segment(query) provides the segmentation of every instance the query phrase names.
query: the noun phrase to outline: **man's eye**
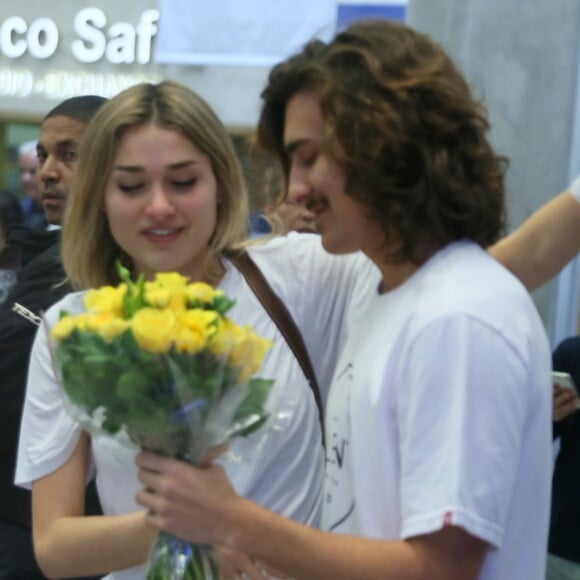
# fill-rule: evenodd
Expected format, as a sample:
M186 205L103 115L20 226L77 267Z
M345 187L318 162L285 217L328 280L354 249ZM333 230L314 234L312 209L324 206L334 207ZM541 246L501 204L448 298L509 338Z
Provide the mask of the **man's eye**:
M73 162L77 160L78 158L78 151L76 150L69 150L64 153L63 157L66 162Z
M295 155L294 160L295 164L301 167L311 167L316 160L318 153L310 151L302 151L304 152L299 152Z

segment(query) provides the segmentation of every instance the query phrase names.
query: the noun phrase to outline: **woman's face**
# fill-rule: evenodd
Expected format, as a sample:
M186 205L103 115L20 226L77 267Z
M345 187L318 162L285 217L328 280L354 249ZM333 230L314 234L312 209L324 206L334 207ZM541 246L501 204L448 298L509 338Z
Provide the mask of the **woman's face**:
M150 124L130 128L121 137L104 197L106 212L111 233L118 244L133 261L136 271L150 277L158 271L176 271L197 281L204 278L204 260L207 254L209 241L216 227L217 213L217 183L209 157L203 153L181 133Z

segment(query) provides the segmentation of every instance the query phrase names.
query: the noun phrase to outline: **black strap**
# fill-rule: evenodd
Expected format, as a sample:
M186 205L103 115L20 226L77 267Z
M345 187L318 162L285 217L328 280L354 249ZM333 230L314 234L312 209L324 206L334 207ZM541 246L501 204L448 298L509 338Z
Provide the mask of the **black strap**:
M232 262L242 275L278 328L299 363L304 374L307 378L318 408L320 421L322 429L323 445L325 436L324 425L324 413L320 391L314 370L306 347L300 331L287 308L270 286L260 270L246 251L229 257Z

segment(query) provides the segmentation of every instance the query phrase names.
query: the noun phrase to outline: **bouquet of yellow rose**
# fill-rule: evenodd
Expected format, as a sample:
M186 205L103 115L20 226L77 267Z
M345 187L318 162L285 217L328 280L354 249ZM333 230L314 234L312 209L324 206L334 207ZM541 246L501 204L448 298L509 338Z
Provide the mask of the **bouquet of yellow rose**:
M271 343L254 334L251 329L234 324L225 314L235 303L221 292L204 283L191 283L178 273L161 273L148 283L142 277L133 282L127 270L118 265L121 284L88 291L84 298L86 313L72 315L64 312L50 333L54 343L54 361L74 417L89 431L123 435L142 448L195 464L209 451L237 436L245 436L259 428L267 419L265 403L273 381L254 377ZM195 580L219 578L218 566L209 547L193 545L167 534L160 534L154 547L149 565L148 580L174 579Z

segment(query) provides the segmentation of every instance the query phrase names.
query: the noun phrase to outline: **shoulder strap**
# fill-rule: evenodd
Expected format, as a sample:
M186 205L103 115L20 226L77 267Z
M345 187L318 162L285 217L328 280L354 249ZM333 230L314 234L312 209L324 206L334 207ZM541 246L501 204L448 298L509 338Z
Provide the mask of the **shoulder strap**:
M302 336L290 313L279 297L272 289L257 266L246 251L229 258L244 277L250 287L280 331L299 363L304 374L308 380L318 408L320 421L322 429L323 443L325 434L324 429L324 413L320 391L311 361Z

